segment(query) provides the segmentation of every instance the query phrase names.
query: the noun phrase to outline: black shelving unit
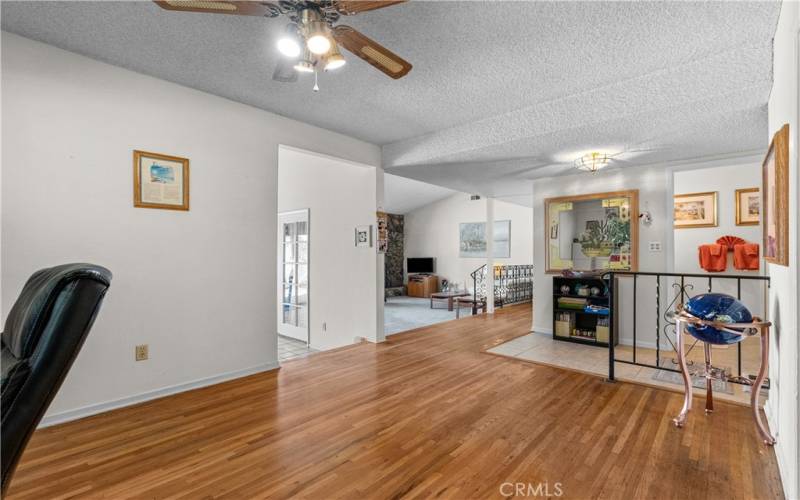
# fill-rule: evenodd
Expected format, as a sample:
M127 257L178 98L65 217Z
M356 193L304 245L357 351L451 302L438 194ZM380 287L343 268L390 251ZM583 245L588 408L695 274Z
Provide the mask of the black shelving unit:
M598 276L596 277L553 277L553 339L561 341L608 347L608 342L597 340L597 334L598 322L604 319L607 324L607 338L614 338L610 315L606 315L586 312L582 309L577 309L559 306L559 298L583 299L587 304L611 308L611 296L607 281ZM569 327L567 328L563 320L559 326L559 318L569 318ZM588 294L577 293L582 288L589 290ZM588 336L580 336L579 331L590 332ZM569 293L562 293L562 287L569 287ZM590 293L592 288L596 288L598 293L594 294Z

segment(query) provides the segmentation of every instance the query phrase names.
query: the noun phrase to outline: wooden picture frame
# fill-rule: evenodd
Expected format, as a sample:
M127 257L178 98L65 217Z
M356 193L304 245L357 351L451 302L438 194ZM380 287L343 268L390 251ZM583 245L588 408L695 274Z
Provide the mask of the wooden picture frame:
M134 207L189 211L189 160L185 158L137 150L133 150L133 159L134 187L133 185ZM146 168L147 172L143 173Z
M745 188L735 190L735 208L736 212L735 219L736 226L756 225L760 224L761 204L760 188L755 187L753 188ZM752 204L754 198L758 204L754 215Z
M780 130L775 133L762 165L762 190L763 254L766 262L774 264L788 266L789 252L789 125L785 124Z
M690 193L673 195L673 228L678 229L699 228L718 227L718 192L701 192L699 193ZM708 205L711 205L710 210Z
M554 267L552 264L550 247L552 239L557 239L564 234L564 229L557 223L551 224L554 215L550 210L555 206L577 202L596 200L609 200L627 198L627 206L603 208L607 210L615 210L623 220L629 221L629 253L627 257L627 266L623 268L614 268L609 270L637 272L638 268L638 256L639 252L638 239L639 211L638 196L639 190L624 190L619 191L570 196L564 196L545 199L544 206L545 273L550 274L557 274L566 269L578 271L594 271L590 269L575 269L571 267Z

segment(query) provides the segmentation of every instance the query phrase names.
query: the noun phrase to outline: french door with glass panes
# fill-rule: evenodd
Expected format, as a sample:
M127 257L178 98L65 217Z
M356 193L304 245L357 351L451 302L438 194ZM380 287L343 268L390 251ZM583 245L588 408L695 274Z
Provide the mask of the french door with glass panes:
M279 234L278 253L278 294L279 298L278 325L278 333L308 343L309 341L309 331L308 327L309 309L309 209L280 213L278 217Z

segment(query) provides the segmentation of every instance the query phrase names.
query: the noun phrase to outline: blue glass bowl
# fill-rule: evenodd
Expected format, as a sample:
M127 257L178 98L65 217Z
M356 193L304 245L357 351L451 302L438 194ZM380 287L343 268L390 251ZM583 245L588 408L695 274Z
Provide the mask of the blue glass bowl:
M724 323L746 323L752 321L752 316L748 309L739 301L730 295L718 293L708 293L692 297L684 306L684 310L689 314L699 319ZM744 336L726 332L710 326L694 325L689 324L686 329L692 336L702 341L712 344L734 344L743 340Z

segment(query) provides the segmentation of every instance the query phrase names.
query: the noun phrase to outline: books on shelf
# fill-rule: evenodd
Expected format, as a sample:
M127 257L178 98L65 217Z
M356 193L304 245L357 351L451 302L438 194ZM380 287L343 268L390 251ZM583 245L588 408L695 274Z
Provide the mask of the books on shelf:
M559 297L558 300L558 307L570 309L583 310L587 305L586 299L581 298L563 297Z

